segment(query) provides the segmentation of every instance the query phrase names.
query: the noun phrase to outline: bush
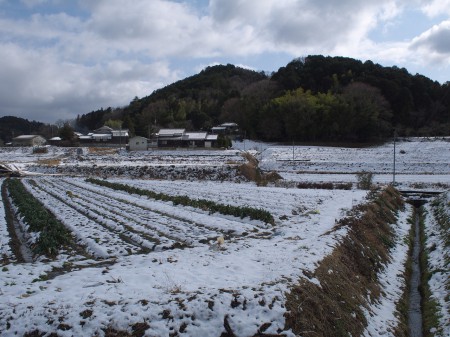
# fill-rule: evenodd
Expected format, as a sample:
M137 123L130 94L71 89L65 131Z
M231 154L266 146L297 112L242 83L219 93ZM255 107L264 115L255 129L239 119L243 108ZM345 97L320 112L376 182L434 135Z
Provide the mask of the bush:
M43 146L39 146L37 147L33 147L32 153L35 154L44 154L48 153L48 148Z
M358 173L357 174L357 187L360 189L367 190L371 189L373 180L373 173L365 171L362 172Z

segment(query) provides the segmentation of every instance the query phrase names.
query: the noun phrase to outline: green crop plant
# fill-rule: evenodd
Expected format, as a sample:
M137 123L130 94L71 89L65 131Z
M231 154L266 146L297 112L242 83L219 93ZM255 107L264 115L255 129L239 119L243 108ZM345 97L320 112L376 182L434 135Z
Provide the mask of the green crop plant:
M56 219L54 215L50 212L29 192L26 189L20 180L16 179L9 179L6 181L8 190L13 202L18 207L18 212L28 226L28 230L32 232L39 232L39 238L33 247L33 252L39 254L43 254L50 257L56 256L61 247L69 243L71 238L70 233L62 223Z
M135 194L148 197L157 200L172 202L175 205L187 206L201 209L207 211L211 214L218 213L226 215L230 215L241 218L249 217L250 219L259 220L265 223L274 224L274 219L271 213L263 209L260 209L247 206L237 206L221 204L205 199L193 199L186 196L173 196L162 193L158 193L150 190L142 189L123 184L110 182L92 178L90 178L85 181L116 190L120 190L131 194Z

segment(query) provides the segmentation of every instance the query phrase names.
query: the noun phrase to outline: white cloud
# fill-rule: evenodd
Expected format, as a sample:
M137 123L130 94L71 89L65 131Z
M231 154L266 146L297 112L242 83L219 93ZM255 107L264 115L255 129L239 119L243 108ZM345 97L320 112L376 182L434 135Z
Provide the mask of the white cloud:
M430 2L431 1L426 1L422 8L423 12L427 14L428 16L433 17L443 15L450 15L450 0L433 0Z
M370 31L382 25L390 25L409 6L419 7L430 16L450 12L450 0L428 1L412 0L260 0L256 3L246 0L210 0L207 8L195 8L190 1L146 0L79 0L82 8L79 12L64 12L64 0L22 0L31 15L20 19L6 17L0 12L0 74L2 81L0 88L1 113L25 113L39 120L44 120L34 113L48 111L45 120L54 120L79 113L84 113L100 107L125 105L134 96L141 97L180 78L183 73L201 69L217 60L242 59L252 69L251 59L269 53L291 54L292 58L309 54L325 54L346 56L390 64L398 62L401 67L406 64L433 61L444 63L449 59L449 21L444 21L410 41L394 41L375 43L368 38ZM53 11L38 12L43 8L54 4ZM285 64L276 64L270 71ZM188 60L190 69L183 68Z
M425 54L428 59L432 58L433 62L450 64L450 20L442 22L423 33L419 36L413 39L410 47L412 50L421 51Z
M3 106L3 111L8 110L12 114L42 121L54 121L58 119L72 118L78 114L85 113L103 106L121 106L128 102L136 95L141 97L146 95L170 81L174 81L177 77L176 73L170 70L167 62L159 62L148 64L143 64L136 61L130 62L116 61L109 63L90 66L72 63L60 62L57 55L50 50L47 54L42 51L33 51L25 50L11 44L0 45L0 57L3 61L0 65L0 100ZM20 108L15 106L20 102Z

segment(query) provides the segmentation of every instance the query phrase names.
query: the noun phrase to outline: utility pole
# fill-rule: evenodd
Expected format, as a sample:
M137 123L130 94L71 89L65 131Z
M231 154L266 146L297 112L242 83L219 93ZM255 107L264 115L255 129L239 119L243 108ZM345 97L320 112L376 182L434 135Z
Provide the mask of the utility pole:
M120 125L119 134L119 148L121 151L121 147L122 133L122 129Z
M294 140L292 140L292 157L293 155L292 160L295 161L295 153Z
M393 163L393 185L394 187L396 183L395 179L396 171L396 131L394 128L394 146Z

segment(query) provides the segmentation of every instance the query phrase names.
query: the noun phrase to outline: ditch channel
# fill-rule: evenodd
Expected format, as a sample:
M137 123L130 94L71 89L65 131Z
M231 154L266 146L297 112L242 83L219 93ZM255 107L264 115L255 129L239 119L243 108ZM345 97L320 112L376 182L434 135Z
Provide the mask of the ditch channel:
M409 282L409 292L408 323L409 337L422 337L423 335L422 329L423 325L422 318L422 296L420 291L422 274L421 270L420 261L421 244L420 235L418 208L421 207L413 204L416 208L413 223L414 228L413 232L414 232L411 261L411 276Z
M410 278L408 281L409 290L408 297L408 337L423 337L423 314L422 310L423 302L421 287L422 289L422 265L421 267L422 241L420 227L420 207L427 203L429 198L440 193L428 192L422 193L414 191L400 191L407 198L407 202L414 206L413 233L414 233L410 261L411 259L411 273Z

